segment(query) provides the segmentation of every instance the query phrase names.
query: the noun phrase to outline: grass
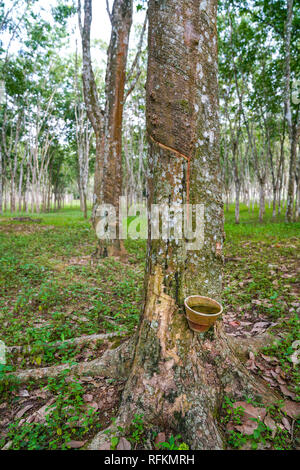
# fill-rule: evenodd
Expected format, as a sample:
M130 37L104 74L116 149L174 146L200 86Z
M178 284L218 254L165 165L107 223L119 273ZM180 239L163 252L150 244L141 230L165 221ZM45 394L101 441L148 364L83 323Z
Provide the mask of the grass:
M55 215L51 214L42 214L42 224L34 224L30 222L22 223L11 221L10 216L5 214L1 220L0 241L0 286L2 294L0 298L0 337L8 345L28 344L40 346L41 343L73 338L80 335L97 333L101 330L118 330L129 333L134 329L138 321L141 300L140 289L143 277L143 263L135 264L135 249L129 246L130 262L125 264L109 259L104 260L96 264L91 264L90 258L95 249L96 239L89 225L78 210L67 209ZM49 365L51 358L45 356L39 365ZM113 321L102 324L104 317Z
M31 345L31 351L20 355L8 354L5 370L11 370L88 360L98 355L104 345L100 342L95 344L93 350L88 346L43 347L45 343L73 338L86 334L115 331L130 335L137 327L141 308L146 246L145 241L127 240L126 245L129 255L128 261L124 263L111 259L102 260L98 263L91 263L91 255L95 251L96 239L89 222L84 219L79 209L74 207L55 212L30 216L43 219L40 223L12 221L10 212L0 217L0 338L7 346L20 345ZM293 342L299 338L299 323L297 319L299 291L298 260L300 223L286 224L283 216L271 222L271 210L266 209L265 224L258 223L258 208L253 212L241 205L240 225L234 224L234 206L226 214L226 225L224 295L223 301L227 311L238 311L241 317L250 311L258 315L262 314L277 322L283 340L266 353L278 357L282 366L290 378L293 389L299 395L299 372L294 369L290 359ZM43 449L68 448L67 443L72 440L85 440L98 429L99 422L109 422L109 418L92 409L88 410L83 398L87 385L79 382L69 384L66 375L39 386L54 398L50 412L44 423L29 423L14 419L9 424L8 434L2 430L3 443L12 440L14 449ZM1 399L11 408L18 406L17 383L5 383L0 388ZM177 446L172 435L165 448ZM77 425L69 426L75 416ZM237 440L243 440L243 436L235 436ZM261 435L266 436L265 429Z

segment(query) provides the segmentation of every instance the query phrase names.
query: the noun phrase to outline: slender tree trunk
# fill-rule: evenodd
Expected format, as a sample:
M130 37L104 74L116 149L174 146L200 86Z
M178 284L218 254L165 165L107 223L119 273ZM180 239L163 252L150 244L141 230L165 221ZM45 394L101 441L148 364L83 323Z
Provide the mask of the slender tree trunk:
M85 218L87 218L87 204L86 197L88 180L89 166L90 133L85 111L83 108L81 100L81 94L78 77L78 67L77 44L76 45L75 70L75 91L76 95L75 106L76 130L77 149L78 159L78 187L80 199L80 208L83 213Z
M238 224L240 223L240 182L238 178L236 181L235 179L235 193L236 197L235 202L235 223Z
M132 0L114 0L112 11L110 15L112 30L108 54L106 77L106 103L104 115L104 120L98 101L98 95L91 63L90 46L90 31L92 19L92 0L84 0L84 24L81 20L81 1L78 0L79 27L81 32L83 55L83 83L84 95L88 116L94 129L96 137L96 156L93 210L92 216L95 229L98 221L97 209L100 204L111 204L115 207L118 218L119 204L119 198L122 192L122 125L126 66L130 31L132 19ZM117 230L117 238L113 240L101 240L97 251L100 256L112 256L120 254L123 250L123 242L119 239Z
M300 152L298 148L298 159L297 163L296 180L296 195L295 214L295 220L298 221L300 217Z
M20 167L19 183L18 190L18 209L20 213L22 209L22 193L23 179L24 167L24 163L26 156L27 155L24 155Z
M272 207L272 219L275 219L276 217L276 205L277 199L276 201L277 191L277 185L275 185L275 188L273 185L273 190Z
M3 174L3 160L1 148L0 149L0 214L3 214L3 179L4 181Z
M92 19L92 0L84 0L84 19L82 23L81 0L78 0L78 14L79 26L82 42L82 52L83 62L82 75L84 99L86 107L86 111L94 131L96 142L95 169L93 203L93 211L92 218L95 226L96 224L96 219L95 215L97 207L102 201L102 196L103 158L103 149L102 145L103 139L103 115L99 103L99 98L92 65L90 46L90 34Z
M298 123L293 125L292 132L291 144L290 157L289 176L287 194L287 201L286 218L287 222L292 222L293 218L294 207L295 195L295 187L296 165L297 147L299 138L300 130L300 120Z
M7 188L5 183L4 188L4 212L7 212L8 206L7 192Z
M292 222L293 218L295 190L296 153L300 131L300 121L299 114L296 118L296 122L293 123L293 119L291 105L291 92L290 88L291 74L291 38L293 15L294 0L287 0L287 17L285 25L285 113L288 126L290 145L290 155L289 176L287 194L286 222Z
M13 213L16 211L15 196L15 181L14 176L11 176L10 191L10 212Z
M235 193L235 223L238 224L240 223L240 194L241 184L239 176L239 172L237 164L238 145L238 141L237 138L233 145L233 167L234 173Z
M279 217L281 214L282 206L282 202L284 201L283 189L284 185L284 175L285 167L284 169L285 164L284 159L283 157L282 164L282 165L280 169L279 178L278 198L278 202L277 213Z
M114 0L113 9L111 14L112 32L108 52L108 56L106 76L106 102L104 118L103 153L103 173L102 188L103 202L115 206L117 219L119 215L119 201L122 194L122 126L124 102L125 79L130 30L132 21L132 0ZM117 255L124 250L123 243L119 238L118 227L116 240L104 240L100 243L99 250L100 256L107 256Z
M265 180L264 178L259 180L259 222L262 223L263 221L264 216L265 212Z
M27 214L29 210L29 203L30 185L30 165L29 161L30 155L28 155L27 167L26 176L26 181L25 200L25 205L24 210Z

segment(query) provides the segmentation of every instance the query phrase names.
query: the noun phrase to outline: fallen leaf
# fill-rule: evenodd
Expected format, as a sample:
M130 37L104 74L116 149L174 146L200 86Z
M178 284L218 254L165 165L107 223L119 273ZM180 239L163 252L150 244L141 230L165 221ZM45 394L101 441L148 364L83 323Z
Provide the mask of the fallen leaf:
M28 397L30 396L28 390L26 389L22 389L24 390L20 390L17 395L21 397Z
M242 433L246 435L251 435L257 427L259 423L252 421L249 420L244 423L244 424L237 426L235 426L235 429Z
M78 441L72 440L68 442L65 444L69 447L73 449L77 449L83 447L85 445L86 441Z
M266 409L264 408L255 407L251 404L244 401L238 401L240 402L235 402L233 405L234 409L240 406L245 409L244 410L244 416L246 417L259 419L263 420L265 418L266 414Z
M280 389L282 393L286 396L288 396L292 398L295 398L295 394L288 389L285 385L280 385Z
M55 402L55 398L51 398L45 405L38 410L25 421L27 422L31 422L27 420L29 420L32 418L33 418L35 422L39 422L42 423L46 421L46 417L50 412L51 414L51 409L48 408Z
M289 400L286 400L283 407L282 406L282 411L283 411L290 417L294 419L298 419L300 416L300 403Z
M110 443L108 442L104 442L106 443L101 444L98 449L99 450L110 450Z
M96 411L100 408L99 407L97 403L95 402L90 402L89 401L88 406L92 408Z
M288 419L285 417L283 417L282 420L282 422L286 430L289 432L291 431L291 426Z
M274 362L278 363L278 359L274 357L267 356L261 353L260 355L268 362Z
M27 411L33 407L33 404L30 404L24 407L20 410L19 411L15 416L16 419L20 419Z
M126 438L122 437L121 437L117 446L117 450L131 450L131 445L129 441Z
M160 434L159 432L155 439L155 444L158 445L161 443L166 442L166 436L164 432L160 432Z
M86 402L92 402L93 400L93 395L91 394L84 394L83 396L83 400Z
M276 385L276 384L273 379L270 378L264 375L262 376L269 384L270 382L271 386L275 387Z
M252 370L256 370L257 368L255 362L256 361L250 360L248 361L247 361L246 365L247 369Z
M271 429L272 431L276 431L277 427L275 421L268 415L267 415L264 420L265 425Z

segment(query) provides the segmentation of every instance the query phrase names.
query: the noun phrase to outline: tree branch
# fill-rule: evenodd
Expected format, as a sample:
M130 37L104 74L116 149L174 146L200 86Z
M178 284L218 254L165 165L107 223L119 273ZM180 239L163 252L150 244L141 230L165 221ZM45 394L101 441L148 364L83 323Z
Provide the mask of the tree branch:
M140 37L139 41L136 55L126 79L127 82L131 79L134 72L138 64L141 53L141 51L143 43L144 36L147 24L148 18L148 13L146 12L145 18Z
M127 99L135 87L138 81L141 74L141 70L139 62L142 50L143 41L148 19L148 13L146 12L144 23L142 29L140 36L136 55L132 64L129 72L126 78L126 80L127 84L132 77L136 69L136 75L134 79L128 89L125 93L124 101L125 103Z
M111 24L112 22L112 15L110 11L109 5L109 1L107 0L106 1L106 8Z
M83 73L82 73L84 97L88 116L91 123L96 134L100 134L102 127L102 119L103 121L101 110L99 105L99 101L96 83L92 65L90 49L90 34L92 18L92 0L84 0L84 20L82 25L81 12L81 1L78 0L78 14L79 26L82 42L83 66Z

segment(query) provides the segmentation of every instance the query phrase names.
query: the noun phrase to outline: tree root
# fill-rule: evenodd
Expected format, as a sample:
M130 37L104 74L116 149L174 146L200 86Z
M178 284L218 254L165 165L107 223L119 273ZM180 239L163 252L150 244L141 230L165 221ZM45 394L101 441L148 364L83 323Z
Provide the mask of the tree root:
M230 336L228 340L238 356L243 360L247 359L250 352L256 354L264 348L272 346L276 340L276 337L274 336L266 330L264 333L255 337L247 338L231 337Z
M245 357L249 351L257 352L265 346L272 344L275 340L268 333L255 338L232 341L232 337L229 337L224 331L221 324L217 324L215 329L216 335L219 339L218 345L223 349L218 350L222 361L217 361L217 369L220 380L224 389L224 393L228 395L241 397L246 395L254 397L260 395L262 402L270 404L277 402L281 397L277 392L271 389L269 385L262 379L252 374L246 367L244 363Z
M119 435L118 426L128 429L135 413L144 415L144 426L158 426L162 429L168 429L175 433L180 433L193 451L197 449L216 450L224 448L224 439L222 431L219 427L216 417L219 413L224 395L228 395L236 399L240 399L246 396L254 398L260 397L262 402L268 404L275 403L280 399L280 395L274 391L261 379L253 376L236 354L237 342L232 342L230 337L226 335L221 324L216 324L214 333L210 332L211 336L203 334L186 333L192 336L189 358L191 369L190 374L186 379L178 369L176 373L176 365L173 359L159 365L159 370L150 378L143 374L143 368L139 374L130 374L123 393L121 404L116 421L110 426L110 433L103 431L99 432L85 448L89 450L110 450L110 435ZM266 345L265 339L261 338L255 343L262 346ZM172 389L174 393L173 399L168 399L167 395L172 395ZM178 372L181 377L176 378ZM189 387L185 380L189 381ZM143 395L147 395L146 400Z
M49 343L43 343L41 346L44 348L51 348L53 347L58 348L65 345L78 345L87 344L94 341L98 341L109 340L113 338L120 337L120 333L109 333L107 334L103 334L83 335L83 336L66 340ZM28 353L30 352L35 348L28 345L21 345L19 346L12 346L6 348L6 352L11 353L21 353L23 352Z
M25 383L30 380L39 380L50 377L56 377L64 371L67 370L73 375L82 376L86 375L106 377L120 379L125 379L128 377L134 350L134 342L132 338L115 349L109 349L104 352L103 356L92 361L75 364L71 365L65 364L43 368L33 369L29 369L6 374L7 377L14 377L21 383Z

